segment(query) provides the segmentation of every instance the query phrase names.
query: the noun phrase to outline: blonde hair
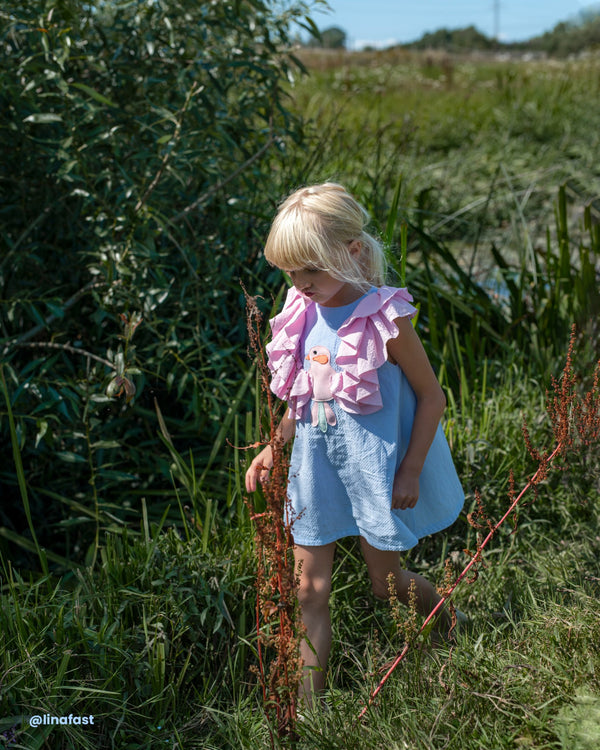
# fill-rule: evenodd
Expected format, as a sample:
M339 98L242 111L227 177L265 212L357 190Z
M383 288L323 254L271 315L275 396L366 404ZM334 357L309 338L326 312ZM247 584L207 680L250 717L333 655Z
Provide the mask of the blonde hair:
M265 246L264 255L268 262L284 270L296 270L304 268L314 268L325 271L335 278L364 290L372 286L382 286L385 282L386 262L381 244L364 230L370 218L366 210L339 184L329 183L301 188L283 201L273 222ZM353 241L359 241L362 245L359 253L351 253L350 245Z

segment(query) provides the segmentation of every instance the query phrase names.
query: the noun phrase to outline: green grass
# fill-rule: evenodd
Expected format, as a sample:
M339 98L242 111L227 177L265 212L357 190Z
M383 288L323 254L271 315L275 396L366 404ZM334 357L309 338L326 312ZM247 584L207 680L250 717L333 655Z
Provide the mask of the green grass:
M305 733L307 744L337 748L348 747L450 748L569 747L564 722L578 691L585 691L599 699L598 684L594 671L598 666L598 625L594 597L580 592L575 603L541 602L533 596L521 603L522 613L518 622L509 614L477 627L477 636L461 637L452 652L424 653L406 663L377 704L371 708L362 724L352 724L347 717L357 715L365 698L334 690L332 718L312 724ZM572 649L586 651L585 663L575 678ZM368 684L370 675L365 673L364 679Z
M537 447L553 448L544 395L552 375L560 375L572 320L580 322L575 362L581 388L589 388L597 348L597 285L600 239L591 200L600 193L600 175L595 159L599 135L597 60L527 65L403 56L395 60L376 54L354 58L352 66L325 67L293 90L296 107L313 120L306 142L291 150L280 168L283 193L296 181L338 178L364 198L388 243L391 263L420 299L419 327L449 398L444 426L472 509L477 488L490 517L499 518L508 504L510 470L519 489L535 469L521 437L524 417ZM14 539L34 552L32 570L15 569L3 553L0 568L0 745L30 749L111 748L259 749L286 744L272 738L257 684L253 539L242 489L246 455L225 446L255 443L262 414L250 366L235 386L214 444L197 457L178 453L163 424L164 461L170 465L174 484L167 498L148 495L135 528L95 521L98 537L93 556L78 566L36 550L35 537ZM360 723L357 719L384 667L403 644L388 605L374 600L356 539L340 543L335 563L332 608L334 639L328 688L329 713L312 716L298 726L297 748L540 748L590 750L598 746L600 622L597 615L600 574L599 504L600 464L595 446L572 454L569 467L553 470L520 509L516 529L509 521L491 543L476 581L460 584L453 599L473 620L452 649L412 649ZM441 585L447 557L458 573L477 541L464 513L449 531L426 539L406 556L406 565ZM98 722L92 727L29 728L27 720L32 713L93 714ZM19 466L19 440L12 428L13 453L27 506L27 478ZM256 397L255 413L236 415L247 389ZM93 512L64 497L81 516Z
M458 207L465 197L485 195L501 161L510 173L534 176L551 188L564 177L575 176L590 191L590 197L598 196L599 176L594 156L598 143L598 113L590 104L598 93L598 57L572 62L545 61L528 63L484 61L447 57L445 67L428 65L428 56L384 54L346 57L335 67L326 70L318 55L305 52L305 61L312 75L296 82L291 94L300 112L315 119L316 136L321 135L319 170L322 174L345 163L344 173L354 182L366 184L378 166L382 175L385 158L398 157L388 168L402 173L417 189L450 179L437 194L447 208ZM374 153L372 141L367 148L361 148L375 133L381 138ZM337 145L360 146L344 152ZM442 217L447 221L453 210L445 210Z
M251 534L244 516L232 524L216 519L207 544L205 531L190 520L176 529L143 522L139 533L106 534L95 565L61 576L25 575L3 563L0 614L4 645L0 658L2 732L14 727L20 747L95 748L268 748L270 733L251 666L255 661L253 562ZM553 472L539 489L537 499L522 510L516 532L507 525L492 543L476 581L459 585L454 600L472 618L472 628L460 635L453 651L412 649L361 722L356 720L384 666L403 644L387 604L374 601L356 540L341 542L335 564L332 602L334 641L329 681L330 713L300 724L298 747L395 748L479 747L590 748L578 717L587 716L600 697L599 628L596 605L600 580L597 490L600 472L596 454L576 456L571 473ZM532 438L543 445L549 440L538 385L510 373L496 377L493 417L489 415L491 395L482 391L469 403L466 431L458 407L450 406L456 462L469 490L477 486L492 517L507 506L507 465L517 472L517 484L533 470L519 437L520 409L532 426ZM441 585L446 556L453 560L456 572L468 559L462 549L475 546L470 527L462 516L450 530L426 540L406 556L406 565ZM44 730L27 728L26 719L32 713L95 715L95 728L56 727L44 745ZM485 454L478 434L485 434Z
M252 605L247 593L252 586L252 551L238 539L237 549L231 537L214 544L211 556L204 554L202 535L197 533L191 542L181 538L175 530L154 529L147 535L106 535L97 565L62 577L24 577L5 563L1 572L2 586L1 627L4 639L0 670L4 677L0 694L3 723L0 730L15 726L22 747L46 747L40 740L44 730L27 728L29 714L94 715L96 728L61 727L53 730L52 747L156 747L164 745L164 737L187 737L186 723L209 709L233 703L242 692L248 649L237 636L247 632L246 616ZM224 698L223 679L231 688Z

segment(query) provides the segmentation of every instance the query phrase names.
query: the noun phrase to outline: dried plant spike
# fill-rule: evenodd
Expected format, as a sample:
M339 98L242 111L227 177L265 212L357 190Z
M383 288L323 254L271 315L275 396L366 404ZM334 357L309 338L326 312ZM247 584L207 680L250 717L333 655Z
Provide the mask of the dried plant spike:
M250 297L246 292L247 324L251 351L257 364L261 389L269 416L270 439L260 438L254 447L270 443L274 457L269 480L261 485L265 506L264 510L257 510L249 498L247 502L255 531L255 552L257 564L255 616L256 620L258 664L257 670L265 708L279 737L293 737L297 713L297 695L302 673L300 654L301 627L299 623L297 596L297 575L294 567L292 526L294 520L287 492L288 472L289 466L283 442L276 432L276 405L269 387L269 372L262 341L263 318L258 308L255 297Z

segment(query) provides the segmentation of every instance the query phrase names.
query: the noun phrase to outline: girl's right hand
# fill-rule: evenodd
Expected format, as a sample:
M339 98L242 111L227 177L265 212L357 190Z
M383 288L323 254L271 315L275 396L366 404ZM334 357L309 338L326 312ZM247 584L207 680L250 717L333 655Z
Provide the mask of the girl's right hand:
M273 466L273 457L271 445L269 444L255 457L247 471L245 477L245 484L247 492L252 492L256 491L258 482L264 483L268 478L270 470Z

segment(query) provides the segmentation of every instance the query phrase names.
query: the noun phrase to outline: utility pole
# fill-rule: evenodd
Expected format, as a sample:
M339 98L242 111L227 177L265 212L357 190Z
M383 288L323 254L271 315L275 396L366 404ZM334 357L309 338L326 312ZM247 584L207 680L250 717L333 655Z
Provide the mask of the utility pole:
M494 14L494 39L499 43L500 29L500 0L494 0L493 8Z

